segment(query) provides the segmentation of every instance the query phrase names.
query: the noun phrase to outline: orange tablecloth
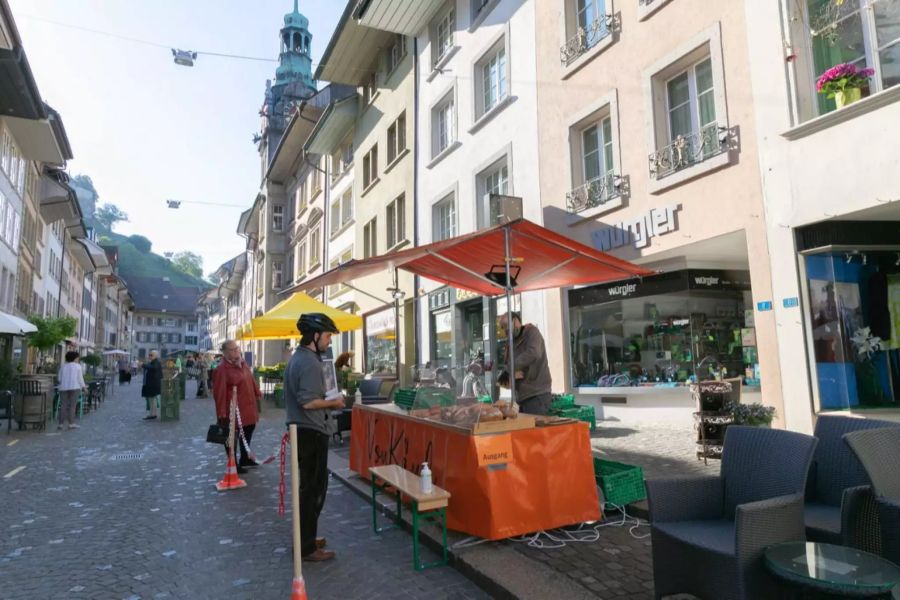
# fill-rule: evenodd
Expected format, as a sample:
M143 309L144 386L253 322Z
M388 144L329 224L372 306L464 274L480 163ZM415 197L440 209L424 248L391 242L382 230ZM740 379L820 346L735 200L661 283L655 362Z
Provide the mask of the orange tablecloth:
M393 405L357 406L353 408L350 468L368 480L368 467L387 464L397 464L417 474L423 461L429 462L435 484L449 491L452 495L447 514L448 528L487 539L500 539L581 522L599 520L601 515L594 475L588 427L580 423L513 431L496 435L511 436L513 459L508 463L479 467L476 443L476 436L408 416Z

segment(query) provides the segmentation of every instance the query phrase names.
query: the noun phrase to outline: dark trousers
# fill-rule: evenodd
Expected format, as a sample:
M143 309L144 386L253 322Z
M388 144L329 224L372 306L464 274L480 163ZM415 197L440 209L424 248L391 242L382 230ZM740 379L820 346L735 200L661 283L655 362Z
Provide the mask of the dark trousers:
M241 439L239 430L236 428L235 433L236 449L235 458L239 465L245 465L249 463L250 459L248 450ZM255 429L255 424L244 425L243 429L247 444L251 444L253 433ZM229 447L225 446L226 455ZM241 455L238 461L238 453Z
M520 412L528 414L539 415L548 415L551 404L551 393L546 393L531 397L525 400L518 401Z
M317 524L319 516L324 506L328 481L328 435L309 429L298 428L298 454L300 482L299 489L301 536L301 556L306 556L316 551Z

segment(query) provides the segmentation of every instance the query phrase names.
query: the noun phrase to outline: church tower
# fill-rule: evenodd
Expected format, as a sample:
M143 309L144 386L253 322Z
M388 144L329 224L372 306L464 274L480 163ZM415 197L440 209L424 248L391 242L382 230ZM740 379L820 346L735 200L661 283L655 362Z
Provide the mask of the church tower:
M313 78L311 50L312 39L307 18L299 12L299 0L294 0L294 10L284 16L284 24L280 31L280 40L279 65L276 70L275 81L267 80L264 103L260 111L262 118L261 131L254 139L258 146L263 164L263 173L269 163L296 105L316 94L316 82Z

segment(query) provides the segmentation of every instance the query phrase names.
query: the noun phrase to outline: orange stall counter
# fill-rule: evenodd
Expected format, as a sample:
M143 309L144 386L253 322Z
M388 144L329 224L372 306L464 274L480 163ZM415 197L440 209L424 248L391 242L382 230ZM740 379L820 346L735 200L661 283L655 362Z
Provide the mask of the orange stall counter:
M495 540L587 521L597 521L602 517L595 480L588 426L579 422L490 434L475 435L457 427L407 415L405 411L392 404L355 405L353 409L350 462L351 469L367 480L369 467L394 463L417 474L423 462L428 462L435 484L451 493L446 523L450 529L487 539Z

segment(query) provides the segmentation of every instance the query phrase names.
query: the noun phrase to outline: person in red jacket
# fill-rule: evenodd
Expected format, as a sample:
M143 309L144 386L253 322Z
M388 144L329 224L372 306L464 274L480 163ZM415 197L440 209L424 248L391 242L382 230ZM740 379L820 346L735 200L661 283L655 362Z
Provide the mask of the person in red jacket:
M229 424L230 404L235 388L237 389L237 405L246 442L249 446L258 418L257 399L262 397L260 389L249 367L242 358L240 348L234 340L227 340L221 345L222 360L213 372L213 392L216 408L217 419L220 425L227 429ZM254 467L259 465L250 458L249 450L240 439L240 433L235 433L240 451L240 459L238 463L238 473L246 472L245 467Z

